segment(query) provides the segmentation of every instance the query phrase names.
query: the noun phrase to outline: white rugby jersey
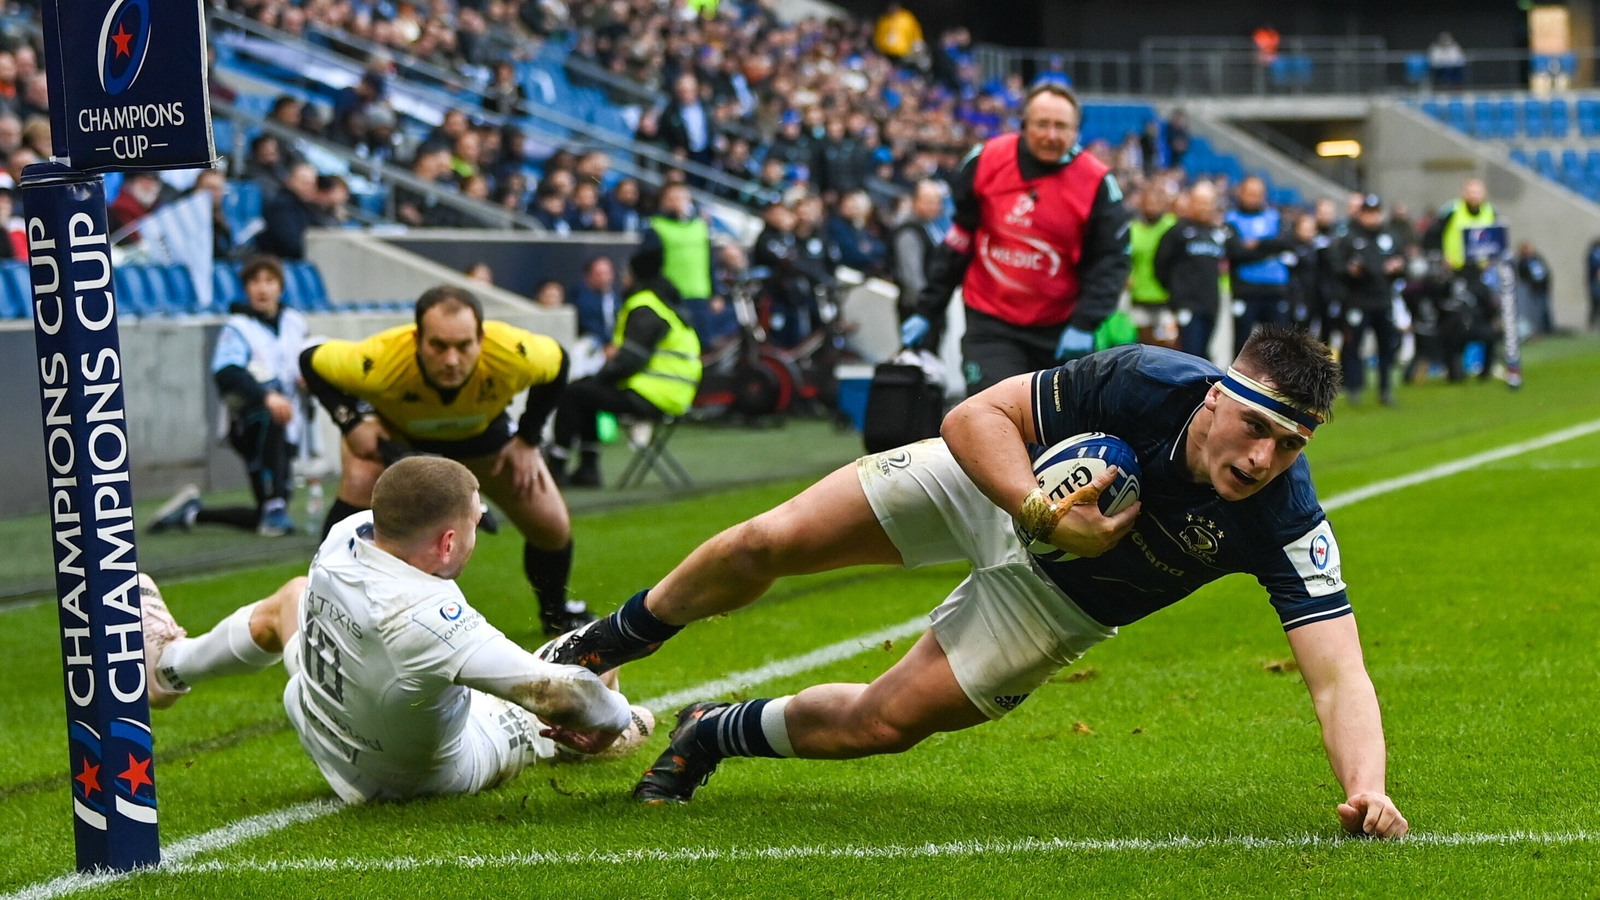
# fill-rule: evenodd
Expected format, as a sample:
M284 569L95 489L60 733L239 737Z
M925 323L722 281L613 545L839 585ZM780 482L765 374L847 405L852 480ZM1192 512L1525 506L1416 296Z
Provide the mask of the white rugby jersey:
M470 701L469 689L454 682L464 663L481 647L504 636L470 605L454 581L429 575L377 548L371 541L371 511L353 515L336 525L314 559L299 616L300 669L285 692L285 705L306 749L341 796L350 801L382 793L422 793L434 779L449 777L470 749L465 743Z

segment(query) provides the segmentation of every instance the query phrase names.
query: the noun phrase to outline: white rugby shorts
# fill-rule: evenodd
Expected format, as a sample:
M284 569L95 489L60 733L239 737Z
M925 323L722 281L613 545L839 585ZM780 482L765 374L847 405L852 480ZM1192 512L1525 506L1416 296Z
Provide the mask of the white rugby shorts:
M456 753L439 768L404 783L396 783L391 775L380 778L360 772L359 760L354 766L344 759L327 758L316 743L303 740L301 744L337 795L347 803L399 800L426 795L473 794L513 779L527 766L556 756L557 746L539 733L545 726L536 716L516 704L477 690L470 690L469 714ZM289 640L282 659L290 677L283 696L286 711L298 734L305 735L309 724L301 709L301 640Z
M966 559L973 571L931 614L933 631L951 665L957 681L972 703L992 719L1000 719L1062 668L1079 658L1092 646L1116 635L1116 629L1094 621L1038 570L1014 530L1011 517L996 506L967 477L941 439L932 439L859 459L857 473L871 507L909 569Z

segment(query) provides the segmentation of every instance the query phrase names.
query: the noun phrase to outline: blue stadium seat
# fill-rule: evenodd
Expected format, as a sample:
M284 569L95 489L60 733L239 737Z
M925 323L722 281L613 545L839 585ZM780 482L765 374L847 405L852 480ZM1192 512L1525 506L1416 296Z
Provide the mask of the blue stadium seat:
M1558 172L1551 152L1547 149L1538 149L1534 155L1534 167L1540 174L1553 179L1558 177Z
M1445 115L1444 106L1439 101L1430 99L1422 102L1420 107L1422 112L1430 117L1442 122L1445 120Z
M1474 101L1472 109L1472 121L1471 134L1479 139L1497 137L1499 132L1497 107L1485 98Z
M114 282L119 308L129 315L140 317L153 315L157 313L155 301L150 295L148 284L136 266L117 266L114 275Z
M1413 53L1405 55L1406 81L1414 85L1422 85L1428 83L1431 73L1427 55L1422 53Z
M1456 129L1465 132L1469 131L1469 127L1467 115L1467 108L1464 102L1458 99L1451 99L1445 106L1445 120L1447 124Z
M1551 100L1549 104L1550 136L1554 138L1563 139L1568 136L1569 128L1569 118L1568 105L1564 99Z
M1544 103L1536 99L1530 98L1523 103L1525 131L1528 137L1537 139L1546 137L1549 133L1548 108Z
M0 319L22 319L31 317L32 301L32 285L28 264L19 262L10 261L0 265Z
M1511 161L1520 165L1532 168L1532 162L1526 150L1522 148L1515 148L1510 151L1510 157Z
M189 269L182 265L169 265L160 267L151 271L151 276L164 282L169 306L177 313L193 314L201 312L199 298Z
M1600 136L1600 101L1590 98L1581 98L1577 100L1576 109L1578 129L1581 136L1588 138Z
M1498 123L1498 130L1495 136L1504 139L1512 139L1518 136L1519 128L1515 103L1509 99L1503 99L1496 104Z
M285 265L286 282L294 285L294 292L297 302L290 304L306 312L324 312L333 310L333 306L322 277L314 264L302 261L287 261ZM286 284L286 303L290 285Z
M253 181L230 181L223 200L223 213L232 231L236 234L245 226L261 216L264 203L260 187Z
M214 310L225 313L232 304L244 301L244 290L237 271L230 263L217 261L213 263L213 295L212 302Z
M1574 173L1581 172L1584 165L1577 150L1571 149L1567 149L1562 152L1561 159L1561 167L1564 172Z

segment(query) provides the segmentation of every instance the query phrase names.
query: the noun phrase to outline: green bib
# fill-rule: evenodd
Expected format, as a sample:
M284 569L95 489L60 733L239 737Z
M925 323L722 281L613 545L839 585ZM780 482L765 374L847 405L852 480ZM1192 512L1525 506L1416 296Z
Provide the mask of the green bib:
M650 224L662 241L664 258L661 274L677 289L683 298L704 300L712 296L712 287L710 278L711 248L709 230L704 220L698 218L683 221L662 217L652 217Z
M619 347L624 341L625 325L629 314L637 308L648 307L669 324L669 331L656 346L644 369L628 378L620 387L633 390L667 415L681 416L688 410L696 394L701 377L700 343L696 332L652 291L642 290L629 297L617 315L613 344Z
M1164 303L1170 299L1169 293L1156 277L1154 270L1154 258L1162 236L1176 223L1177 217L1171 213L1166 213L1154 223L1146 223L1142 217L1136 217L1130 226L1129 244L1132 266L1130 278L1130 296L1132 301L1142 303Z
M1442 234L1442 250L1445 260L1452 269L1460 269L1465 263L1464 233L1467 229L1490 226L1496 223L1496 215L1491 205L1487 202L1483 203L1476 215L1471 214L1463 203L1457 201L1452 208Z

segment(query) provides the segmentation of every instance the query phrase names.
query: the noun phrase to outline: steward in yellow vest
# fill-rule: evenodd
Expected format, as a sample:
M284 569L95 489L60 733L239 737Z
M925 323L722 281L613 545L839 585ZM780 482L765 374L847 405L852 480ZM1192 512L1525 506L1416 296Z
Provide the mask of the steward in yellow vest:
M1485 185L1480 179L1472 178L1464 184L1461 198L1441 210L1440 219L1442 224L1441 247L1443 257L1452 270L1460 270L1466 263L1464 233L1469 229L1495 225L1497 220L1495 209L1487 202Z
M559 484L587 487L600 487L599 442L596 414L603 411L654 421L683 415L691 405L701 380L700 341L686 320L679 291L662 275L662 247L648 242L629 261L629 295L617 315L616 328L604 367L596 375L570 383L557 406L549 465ZM565 468L575 443L580 453L579 465L569 476Z

